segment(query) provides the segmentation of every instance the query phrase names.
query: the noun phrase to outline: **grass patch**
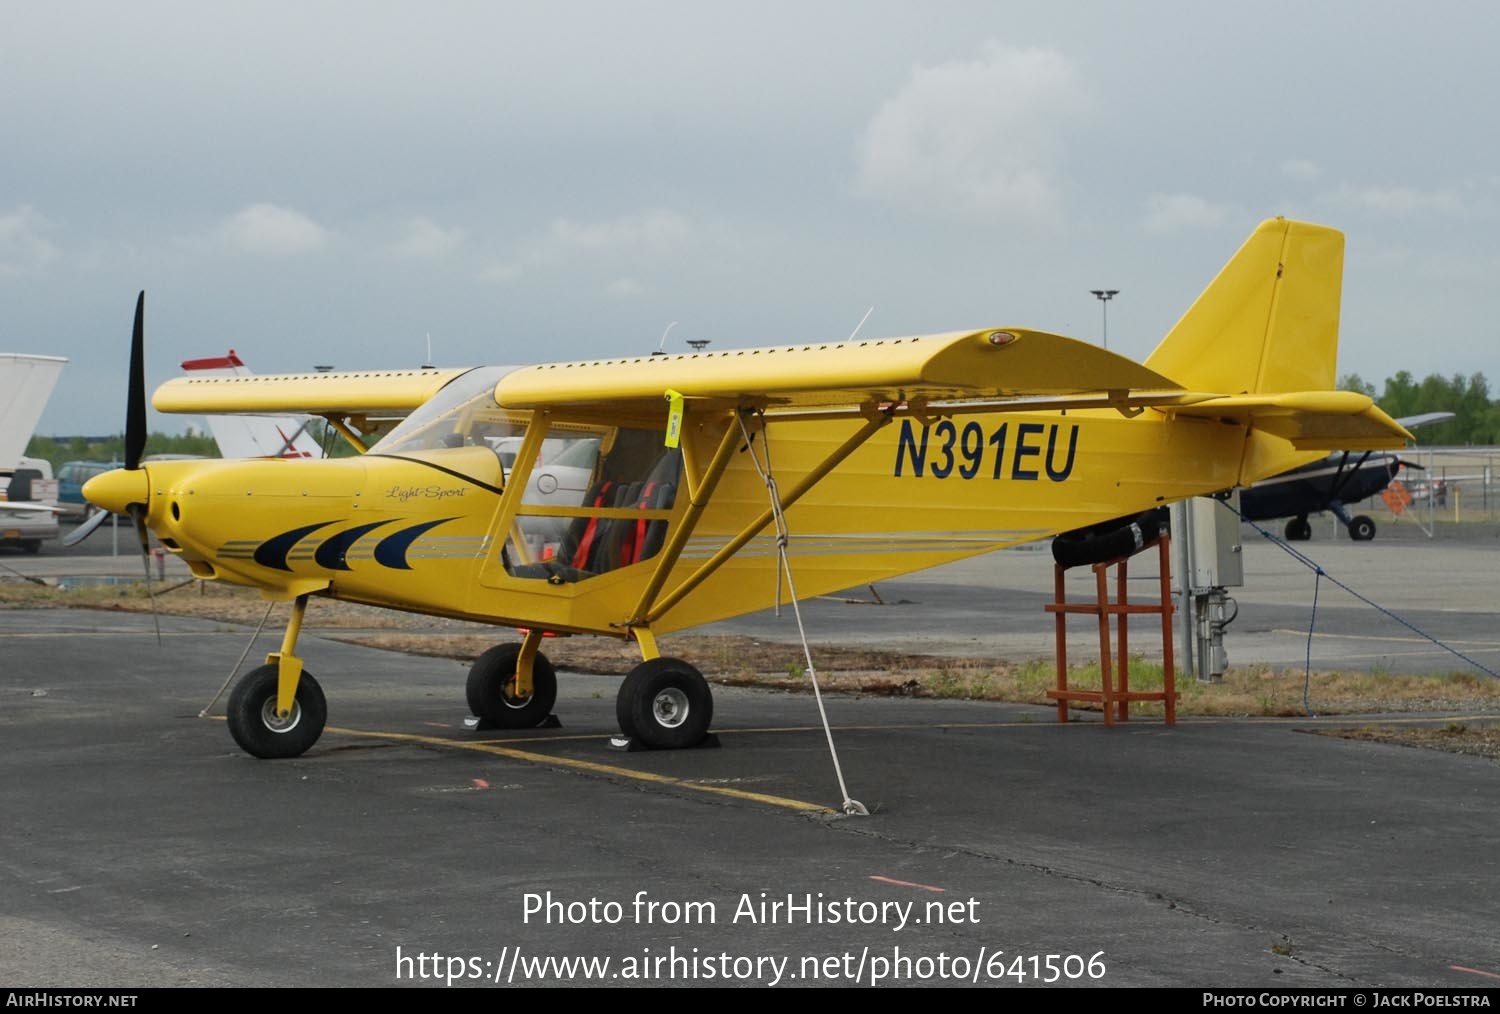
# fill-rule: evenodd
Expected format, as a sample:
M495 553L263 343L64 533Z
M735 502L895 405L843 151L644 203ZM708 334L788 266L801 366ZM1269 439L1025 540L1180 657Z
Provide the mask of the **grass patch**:
M1297 716L1305 714L1304 687L1315 711L1321 714L1464 711L1500 707L1500 681L1474 673L1395 675L1380 671L1317 671L1308 680L1303 671L1233 666L1218 684L1178 679L1178 714L1213 716ZM842 647L818 647L812 654L823 689L877 695L1050 704L1045 691L1056 686L1055 663L1048 659L1015 661L965 658ZM481 623L430 617L314 597L309 603L304 628L348 642L433 657L470 661L495 643L516 638L512 630ZM726 685L757 686L796 692L812 690L800 646L736 636L673 634L658 638L663 654L690 660L712 681ZM266 603L251 590L212 582L188 582L157 591L160 612L254 626L266 615ZM152 608L142 585L88 586L66 590L17 582L0 582L0 608L83 608L141 612ZM625 675L640 659L633 644L601 637L548 638L543 649L557 668L584 673ZM1161 664L1137 657L1130 661L1130 689L1157 692L1165 683ZM1093 663L1069 668L1070 687L1098 688L1100 668ZM291 610L287 603L273 605L265 630L278 633ZM1162 714L1161 703L1134 702L1131 714L1148 717Z

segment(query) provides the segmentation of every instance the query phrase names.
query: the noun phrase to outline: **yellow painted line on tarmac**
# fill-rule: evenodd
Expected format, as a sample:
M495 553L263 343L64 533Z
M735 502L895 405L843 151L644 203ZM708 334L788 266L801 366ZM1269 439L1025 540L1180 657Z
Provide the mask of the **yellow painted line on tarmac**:
M1374 635L1351 633L1323 632L1315 631L1312 636L1316 639L1422 644L1441 649L1442 645L1457 645L1481 648L1500 647L1500 641L1492 639L1484 640L1468 640L1446 639L1440 644L1424 637L1389 635ZM1306 638L1309 633L1305 630L1298 630L1275 628L1270 633Z
M532 764L582 771L726 797L806 813L837 814L836 808L791 798L701 783L609 764L545 754L504 745L511 743L544 743L601 739L602 733L468 741L416 734L329 726L324 731L342 735L484 753ZM1500 715L1493 714L1384 716L1336 715L1271 717L1185 716L1178 724L1208 725L1229 724L1292 724L1350 722L1368 725L1392 725L1466 721L1496 721ZM1102 720L1069 722L1025 721L958 723L919 723L835 726L837 732L868 732L925 730L1056 729L1104 727ZM714 730L717 735L810 733L823 731L820 725ZM1165 727L1159 719L1117 724L1123 727ZM207 716L223 722L224 716Z
M964 729L997 729L1051 724L1044 722L1009 721L1011 722L941 723L912 723L853 725L834 725L830 728L835 732L863 732ZM550 743L555 742L597 740L608 735L595 732L563 735L488 738L474 742L493 745ZM817 725L740 728L713 728L712 733L721 736L757 734L823 733L822 726Z
M838 812L827 806L788 798L713 785L698 784L678 778L611 765L520 750L487 742L465 742L437 737L403 733L359 730L329 726L326 731L346 735L481 752L534 764L564 768L630 779L760 803L801 812L831 814Z

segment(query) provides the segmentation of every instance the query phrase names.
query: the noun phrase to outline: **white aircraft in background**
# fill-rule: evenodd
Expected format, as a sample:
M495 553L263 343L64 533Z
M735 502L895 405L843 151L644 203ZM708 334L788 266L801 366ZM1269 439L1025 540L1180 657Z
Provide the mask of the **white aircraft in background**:
M222 458L322 458L323 450L308 429L313 416L277 415L211 415L206 417ZM187 360L180 365L192 377L246 377L253 376L232 348L226 356Z
M63 357L9 353L0 353L0 472L10 473L18 467L64 364L68 361Z
M5 493L0 509L0 544L20 546L26 552L37 553L43 540L57 537L59 509L56 505L32 500L35 494L29 476L52 479L50 464L25 458L24 453L66 360L61 357L0 352L0 492Z

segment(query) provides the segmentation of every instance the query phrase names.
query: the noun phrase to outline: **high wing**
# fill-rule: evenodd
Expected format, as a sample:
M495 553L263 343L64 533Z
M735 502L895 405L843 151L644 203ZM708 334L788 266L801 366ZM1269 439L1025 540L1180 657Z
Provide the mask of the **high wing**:
M1409 430L1450 420L1456 417L1456 413L1449 411L1438 411L1419 414L1414 416L1401 417L1395 421Z
M638 418L655 418L666 414L672 393L700 403L756 407L772 418L790 418L798 412L867 414L874 409L914 415L1074 410L1109 408L1129 415L1150 407L1170 417L1194 418L1242 427L1285 440L1296 451L1399 449L1412 437L1365 395L1350 392L1322 391L1230 395L1185 390L1178 382L1125 357L1077 340L1019 327L795 347L778 347L536 365L509 372L497 385L496 402L509 409L592 408Z
M215 413L205 417L222 458L247 458L268 457L291 458L317 458L323 456L323 450L307 428L313 417L304 414L258 415ZM253 375L232 348L227 355L186 360L180 366L191 377L247 377Z
M1077 404L1098 403L1101 396L1137 391L1161 392L1169 404L1180 389L1176 383L1129 359L1080 341L1019 327L800 346L740 349L717 352L545 364L519 369L507 375L497 387L496 399L504 407L527 408L607 404L627 411L660 408L667 390L693 399L767 407L830 408L901 402L967 400L1049 395L1090 396Z
M378 431L382 424L402 417L422 405L450 381L466 371L459 369L424 369L268 375L203 375L179 377L162 384L153 395L152 406L163 413L264 415L271 414L314 414L327 420L361 451L366 449L370 435Z

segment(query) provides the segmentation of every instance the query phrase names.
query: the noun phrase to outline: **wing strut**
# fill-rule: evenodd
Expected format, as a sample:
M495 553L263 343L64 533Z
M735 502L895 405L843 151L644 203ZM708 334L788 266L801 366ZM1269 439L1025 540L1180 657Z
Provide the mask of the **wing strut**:
M692 473L696 470L690 467L688 448L684 446L684 462L688 480L689 506L682 519L673 529L667 542L658 555L656 566L632 614L637 619L646 615L696 526L697 522L728 465L739 438L739 430L733 425L726 425L718 447L704 472L695 478ZM644 623L633 619L627 626L634 628L649 626L649 619ZM660 615L659 610L649 618L653 619Z
M792 506L892 419L891 412L880 411L868 417L864 425L804 476L781 500L780 504L769 507L748 524L742 531L666 595L653 604L648 596L644 596L628 626L646 626L658 619L721 567L774 520L778 511ZM647 591L659 588L669 560L664 560ZM691 526L682 524L679 528L680 541L685 542ZM732 427L726 440L735 433Z

